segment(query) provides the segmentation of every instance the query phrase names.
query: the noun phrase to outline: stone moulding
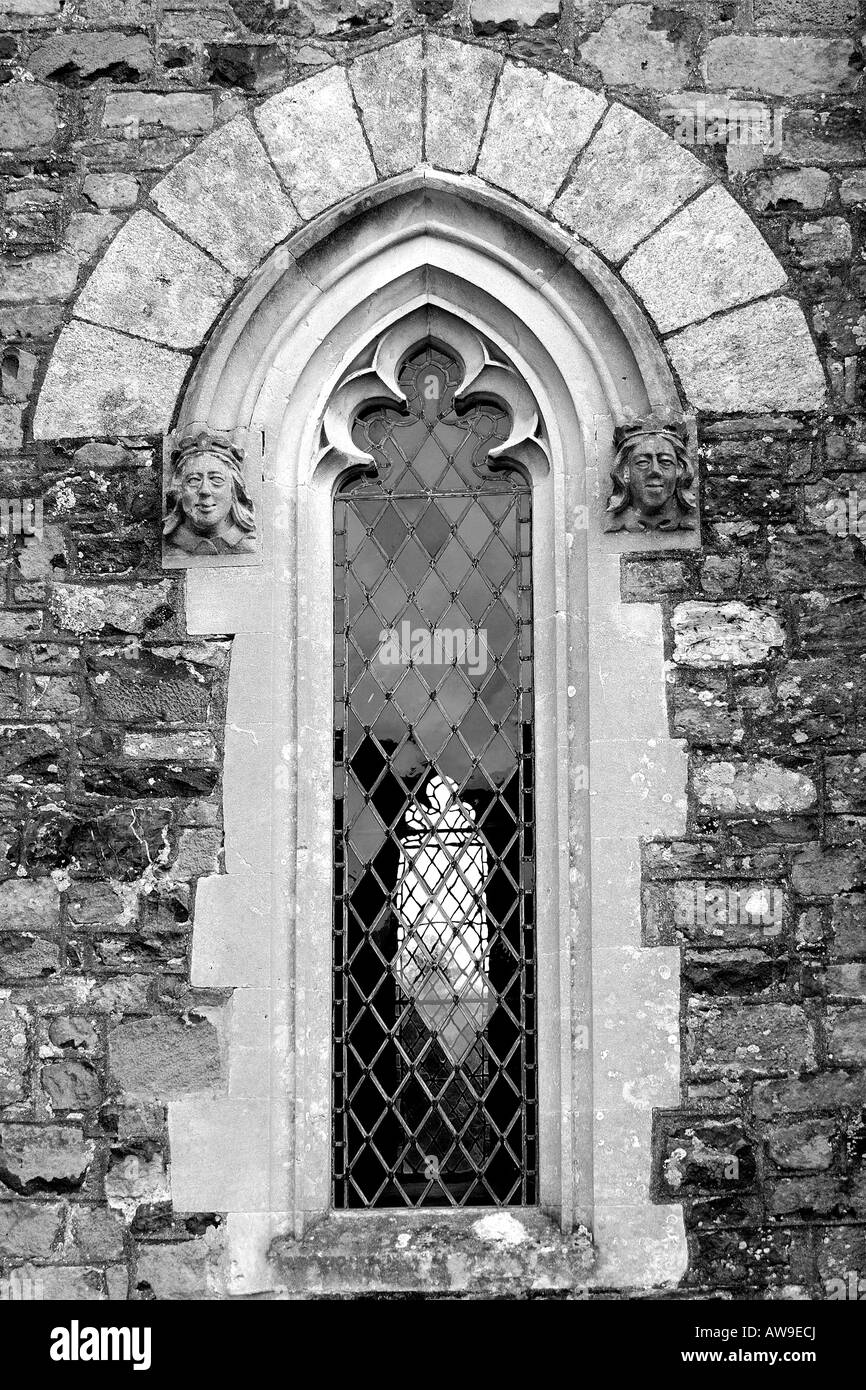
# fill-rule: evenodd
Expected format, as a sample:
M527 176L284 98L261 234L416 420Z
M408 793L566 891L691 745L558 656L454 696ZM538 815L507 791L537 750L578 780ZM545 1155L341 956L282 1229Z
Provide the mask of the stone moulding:
M304 1231L321 1263L345 1245L347 1228L326 1218L329 1131L330 731L321 711L329 702L332 489L347 463L320 436L329 402L371 345L419 311L450 316L496 354L478 373L513 365L538 410L515 397L509 405L534 486L538 658L539 795L546 819L538 840L547 937L544 1206L561 1230L591 1226L598 1260L588 1280L602 1287L671 1286L685 1270L685 1241L680 1208L653 1206L649 1194L651 1112L679 1101L678 951L640 946L640 839L684 831L685 756L667 726L661 620L657 606L619 602L620 551L659 546L659 537L603 532L615 425L650 414L812 412L825 402L824 377L800 305L784 294L784 276L758 231L703 164L643 118L566 78L514 63L481 46L428 34L308 77L207 137L151 191L152 210L131 217L94 271L50 359L33 423L36 439L165 434L170 429L259 430L265 439L260 566L188 571L187 618L189 633L234 633L224 776L226 873L198 882L191 979L232 990L227 1096L171 1102L172 1194L176 1210L228 1212L232 1293L305 1292ZM393 1288L418 1254L411 1214L405 1214L382 1279ZM140 273L157 252L178 290L158 301ZM529 1281L532 1252L546 1236L513 1242L512 1277ZM462 1234L445 1213L432 1240L445 1253ZM357 1226L370 1278L377 1217ZM497 1262L480 1249L468 1263L482 1283ZM346 444L345 400L327 428ZM665 536L666 549L698 544L695 532ZM219 169L220 199L203 197ZM185 286L195 286L198 304L191 314Z

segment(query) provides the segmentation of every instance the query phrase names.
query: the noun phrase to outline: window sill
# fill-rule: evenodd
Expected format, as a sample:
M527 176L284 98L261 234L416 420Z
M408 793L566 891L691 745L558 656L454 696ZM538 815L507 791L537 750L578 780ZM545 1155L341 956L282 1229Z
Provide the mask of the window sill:
M565 1237L552 1218L535 1208L487 1209L448 1211L333 1212L312 1224L301 1240L280 1236L271 1246L270 1257L280 1285L290 1297L372 1294L451 1294L485 1298L574 1289L587 1283L595 1258L590 1234L582 1227Z

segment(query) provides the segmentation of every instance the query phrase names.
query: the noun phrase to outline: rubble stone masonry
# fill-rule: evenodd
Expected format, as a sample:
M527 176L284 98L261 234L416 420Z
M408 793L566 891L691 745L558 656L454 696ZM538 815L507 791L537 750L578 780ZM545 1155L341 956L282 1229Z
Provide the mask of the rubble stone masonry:
M157 209L149 192L203 137L330 65L372 55L353 83L361 111L394 39L433 31L524 62L525 91L559 73L639 114L669 135L728 96L762 115L763 143L719 139L688 147L764 235L806 317L829 387L823 410L765 415L760 390L745 382L739 414L714 408L712 344L696 335L691 350L708 405L698 418L702 545L699 550L623 556L622 598L662 605L671 733L690 753L688 834L643 845L644 942L681 947L681 1106L655 1113L649 1182L655 1202L684 1204L690 1263L677 1297L709 1294L818 1298L855 1270L866 1288L866 598L866 266L863 249L866 149L860 101L863 17L854 0L673 0L668 7L594 0L235 0L234 5L142 0L0 0L0 158L3 254L0 269L0 499L42 499L42 534L3 539L0 696L0 1277L39 1278L46 1298L217 1298L226 1290L224 1216L172 1209L165 1105L174 1098L225 1089L221 1025L228 992L191 988L189 966L197 880L222 868L221 764L231 637L190 638L183 629L183 581L160 566L160 437L134 434L34 442L33 413L53 345L73 310L88 320L88 280L111 241L118 303L100 282L96 334L124 321L123 227L133 217L152 219L144 338L181 350L199 341L231 283L297 222L276 181L249 228L242 223L247 154L227 142L207 195L229 209L216 260L166 228L183 180L162 182ZM595 243L614 268L627 252L611 210L624 193L602 161L596 187L590 163L555 213L567 227L595 218ZM666 331L702 334L689 303L652 304L658 258L694 254L703 214L699 203L688 247L655 237L629 261L626 279ZM725 261L706 271L712 309L774 292L780 283L772 256L737 267L735 223ZM140 389L158 402L164 372L185 370L186 358L152 347ZM564 178L552 148L526 198L548 204ZM379 173L401 168L400 129L379 131ZM598 114L548 90L565 123L594 125ZM515 124L484 155L507 166ZM673 193L671 210L705 182L699 170ZM363 186L365 150L343 154ZM459 144L460 131L442 130L442 147ZM300 216L319 211L312 186Z

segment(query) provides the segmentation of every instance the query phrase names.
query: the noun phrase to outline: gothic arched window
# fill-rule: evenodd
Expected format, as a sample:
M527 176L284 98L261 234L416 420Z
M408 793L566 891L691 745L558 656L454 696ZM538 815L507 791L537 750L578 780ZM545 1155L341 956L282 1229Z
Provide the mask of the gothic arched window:
M534 1205L538 1163L533 806L532 493L526 470L501 455L512 434L512 416L484 387L460 394L468 371L456 354L429 340L411 349L394 380L402 399L361 408L351 429L354 446L373 464L352 471L337 488L334 506L335 811L333 1197L335 1207ZM487 361L487 379L509 371L505 364Z

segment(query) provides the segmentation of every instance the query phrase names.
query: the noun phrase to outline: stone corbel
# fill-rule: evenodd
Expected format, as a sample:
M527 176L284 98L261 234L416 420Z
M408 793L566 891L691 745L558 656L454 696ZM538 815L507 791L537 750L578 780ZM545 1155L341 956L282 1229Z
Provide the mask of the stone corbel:
M692 459L689 433L685 422L658 418L652 415L642 420L629 420L617 426L614 432L615 457L610 472L611 490L604 521L605 531L656 534L662 539L675 532L695 532L698 526L698 512L695 492L696 472Z
M261 519L262 459L261 435L243 430L215 431L205 426L187 425L165 437L163 453L163 519L162 540L164 568L192 568L261 565L262 559L260 535Z

